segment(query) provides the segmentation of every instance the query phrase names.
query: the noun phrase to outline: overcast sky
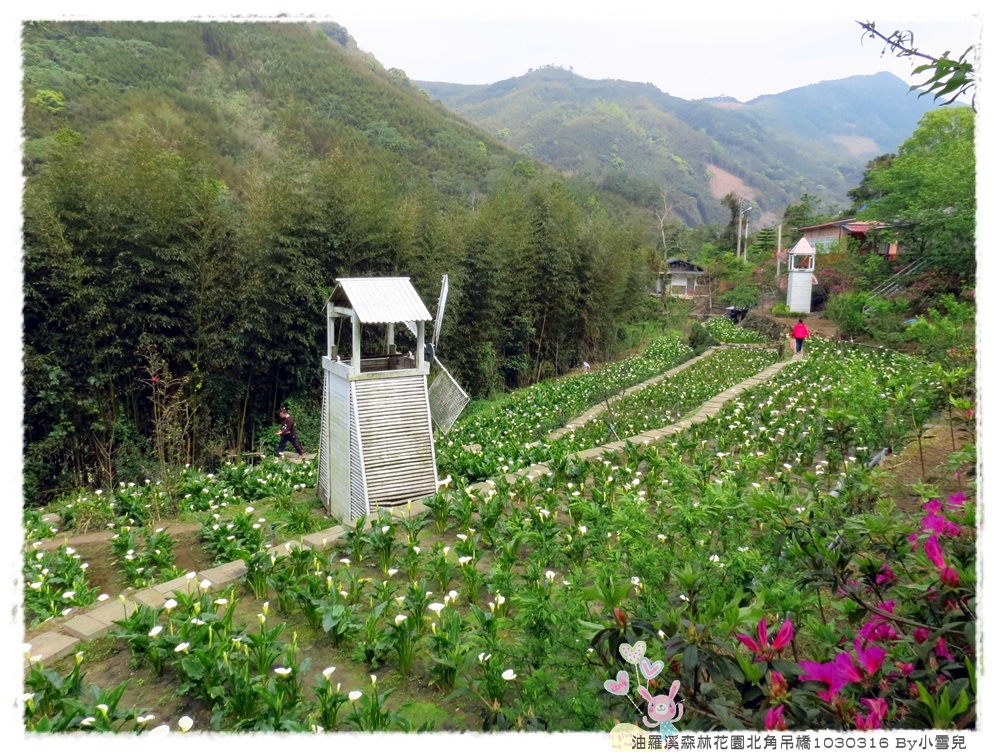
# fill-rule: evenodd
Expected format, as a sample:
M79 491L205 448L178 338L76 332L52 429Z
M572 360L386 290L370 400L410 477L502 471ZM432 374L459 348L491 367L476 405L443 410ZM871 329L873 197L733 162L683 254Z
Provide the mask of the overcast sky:
M827 3L830 9L817 10L812 2L712 0L708 2L617 0L479 0L300 0L291 3L177 0L155 5L102 2L70 3L65 0L40 0L11 10L37 18L125 18L155 20L206 17L251 19L284 15L289 18L316 17L335 21L346 27L361 48L373 54L384 66L403 69L412 79L484 85L523 74L530 69L554 63L588 78L650 82L671 95L689 99L727 95L743 101L821 81L889 70L911 85L923 79L909 77L913 62L885 55L876 39L864 41L855 20L874 21L887 32L899 28L912 30L917 48L938 56L948 50L957 55L980 39L982 0L876 0Z
M413 8L389 15L379 4L347 2L330 9L330 17L346 27L361 48L373 54L384 66L402 68L412 79L483 85L524 74L527 70L550 64L570 68L586 78L650 82L671 95L689 99L727 95L742 101L822 81L888 70L911 84L924 80L910 77L913 63L882 53L883 45L874 40L864 40L856 20L873 20L888 32L899 27L912 30L917 48L939 55L948 49L957 55L979 40L981 21L963 2L942 4L934 16L915 11L906 15L840 12L823 16L801 11L786 13L769 3L703 3L698 10L676 11L676 3L661 3L627 12L568 10L564 2L534 14L517 15L508 10L488 13L471 3L463 5L413 3ZM620 7L616 2L606 2L604 9Z

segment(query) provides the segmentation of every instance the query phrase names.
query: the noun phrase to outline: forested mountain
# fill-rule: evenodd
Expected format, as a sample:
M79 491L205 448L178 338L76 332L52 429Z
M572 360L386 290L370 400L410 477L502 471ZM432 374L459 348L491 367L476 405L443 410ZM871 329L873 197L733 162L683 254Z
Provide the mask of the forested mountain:
M933 104L930 98L918 99L899 78L887 73L824 82L743 103L727 98L691 102L666 94L650 84L610 80L590 80L550 65L515 78L481 86L418 82L429 94L520 151L536 157L574 175L586 176L630 199L648 206L661 205L664 188L677 216L689 224L727 221L728 211L718 200L732 190L755 201L766 218L780 216L785 207L807 193L830 203L846 205L846 192L858 184L867 161L878 155L895 151Z
M478 394L561 371L595 352L612 352L648 281L650 216L584 181L562 176L456 117L397 72L358 51L346 30L335 24L43 22L25 24L22 37L24 116L24 425L26 498L38 501L80 484L105 485L148 472L150 458L163 467L179 463L210 464L273 440L260 434L282 401L317 395L325 336L324 304L337 276L408 275L433 311L441 273L451 273L452 289L440 350L468 391Z

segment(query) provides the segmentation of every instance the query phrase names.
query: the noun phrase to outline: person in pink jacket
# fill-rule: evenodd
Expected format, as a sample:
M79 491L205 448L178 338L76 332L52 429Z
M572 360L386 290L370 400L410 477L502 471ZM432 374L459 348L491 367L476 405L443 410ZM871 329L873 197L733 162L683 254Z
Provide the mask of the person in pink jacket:
M796 353L801 353L804 339L810 336L808 329L801 318L797 322L793 327L791 333L796 342Z

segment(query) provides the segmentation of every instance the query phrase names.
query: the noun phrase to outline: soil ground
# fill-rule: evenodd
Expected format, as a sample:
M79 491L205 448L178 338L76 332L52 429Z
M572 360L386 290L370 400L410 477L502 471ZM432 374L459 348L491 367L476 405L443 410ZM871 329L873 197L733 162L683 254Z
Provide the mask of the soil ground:
M806 325L811 335L834 339L838 334L838 329L836 325L821 315L812 314L801 317L801 318ZM771 319L785 326L786 330L790 332L792 328L797 322L799 317L781 317L770 315Z

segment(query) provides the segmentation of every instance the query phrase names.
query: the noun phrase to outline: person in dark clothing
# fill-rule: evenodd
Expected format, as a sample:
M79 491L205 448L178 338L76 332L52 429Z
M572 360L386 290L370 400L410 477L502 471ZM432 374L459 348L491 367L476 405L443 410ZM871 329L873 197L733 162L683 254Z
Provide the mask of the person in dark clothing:
M282 406L279 415L280 427L277 433L280 439L275 454L275 458L280 457L284 450L286 443L290 441L293 446L298 452L301 458L305 457L304 452L296 436L294 419L290 415L286 406Z

